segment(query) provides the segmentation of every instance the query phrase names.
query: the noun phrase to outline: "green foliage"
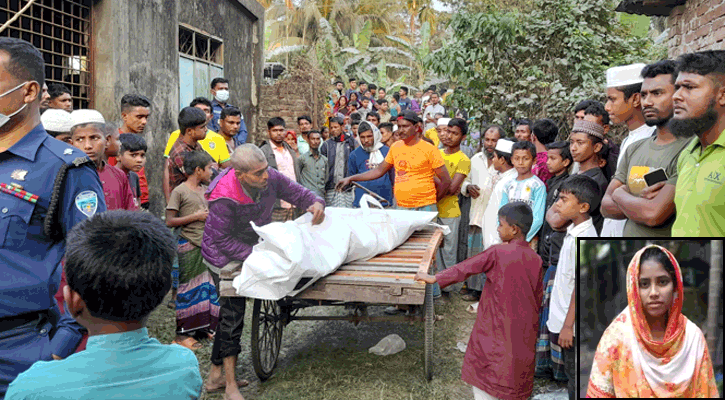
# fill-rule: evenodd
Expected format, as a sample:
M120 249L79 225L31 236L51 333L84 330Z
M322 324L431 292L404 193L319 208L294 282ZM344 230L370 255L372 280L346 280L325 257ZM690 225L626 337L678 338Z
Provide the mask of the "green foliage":
M370 20L367 20L362 27L359 32L353 34L354 47L359 50L363 51L367 49L370 43L372 32L372 25Z
M451 21L448 28L453 32L452 40L426 58L426 63L437 75L449 77L454 85L464 87L450 96L449 104L469 111L470 115L478 120L503 124L511 118L552 118L565 127L574 105L579 101L588 98L602 99L606 68L633 62L649 62L662 58L663 52L654 48L650 39L631 35L620 23L608 0L538 0L530 12L492 10L485 13L457 13Z

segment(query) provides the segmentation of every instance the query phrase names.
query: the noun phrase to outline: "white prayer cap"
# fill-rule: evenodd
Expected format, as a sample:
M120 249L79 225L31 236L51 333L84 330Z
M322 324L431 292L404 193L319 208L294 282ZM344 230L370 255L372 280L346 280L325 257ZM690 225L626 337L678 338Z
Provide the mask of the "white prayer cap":
M105 124L105 120L101 113L96 110L88 109L79 109L81 110L76 110L71 113L72 122L72 126L77 126L75 125L94 123Z
M512 153L512 149L514 142L504 139L499 139L496 145L495 150L498 151L505 153L510 154Z
M398 129L398 127L396 123L394 126L393 124L393 130L391 131L396 132Z
M647 65L643 63L638 63L629 65L614 67L607 69L606 74L607 84L607 88L626 86L643 82L643 78L641 76L642 69Z
M41 116L41 123L47 131L62 133L69 133L71 128L74 124L70 113L61 109L47 109Z
M450 118L438 118L437 121L437 125L439 126L443 125L444 126L448 126L448 125L451 120Z

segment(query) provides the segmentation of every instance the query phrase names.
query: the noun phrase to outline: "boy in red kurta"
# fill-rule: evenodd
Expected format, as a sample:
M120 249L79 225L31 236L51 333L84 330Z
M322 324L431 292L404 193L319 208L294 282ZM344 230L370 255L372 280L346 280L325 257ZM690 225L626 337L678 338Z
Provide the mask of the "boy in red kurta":
M462 370L462 379L472 385L476 400L495 398L507 400L526 400L532 394L535 363L535 350L538 331L538 321L543 293L541 259L527 244L525 237L533 222L533 214L529 206L522 202L514 202L505 205L498 211L499 221L498 232L504 243L493 246L485 251L435 275L417 274L416 279L432 284L437 282L442 288L483 272L487 278L479 304L477 318L468 345Z

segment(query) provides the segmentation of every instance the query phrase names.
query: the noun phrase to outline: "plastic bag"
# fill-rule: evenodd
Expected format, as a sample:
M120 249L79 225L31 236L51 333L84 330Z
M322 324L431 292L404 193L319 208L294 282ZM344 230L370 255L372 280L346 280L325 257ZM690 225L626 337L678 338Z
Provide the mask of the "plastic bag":
M319 225L311 225L312 216L308 213L294 221L282 223L271 223L261 227L251 224L261 239L244 263L240 275L233 280L233 286L239 296L271 300L278 300L286 296L293 296L309 287L321 278L333 272L343 264L358 260L365 260L392 250L407 240L413 232L427 226L437 216L436 212L372 209L369 204L380 205L370 195L363 195L360 209L335 208L331 207L325 209L325 220Z
M406 349L406 344L402 338L396 334L392 334L387 336L381 340L374 346L369 349L369 353L372 353L381 356L396 354Z

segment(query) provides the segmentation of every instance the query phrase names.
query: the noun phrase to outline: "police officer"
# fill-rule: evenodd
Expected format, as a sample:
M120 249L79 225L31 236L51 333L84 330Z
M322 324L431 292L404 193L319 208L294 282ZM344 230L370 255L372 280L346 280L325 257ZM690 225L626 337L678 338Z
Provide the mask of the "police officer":
M64 237L76 223L106 209L101 182L93 166L82 151L51 137L40 123L39 111L44 80L44 63L42 55L33 45L21 39L2 37L0 41L0 399L2 399L10 382L37 361L64 358L74 352L81 338L81 326L66 313L62 315L54 298L60 282L62 269L61 264L65 249Z

